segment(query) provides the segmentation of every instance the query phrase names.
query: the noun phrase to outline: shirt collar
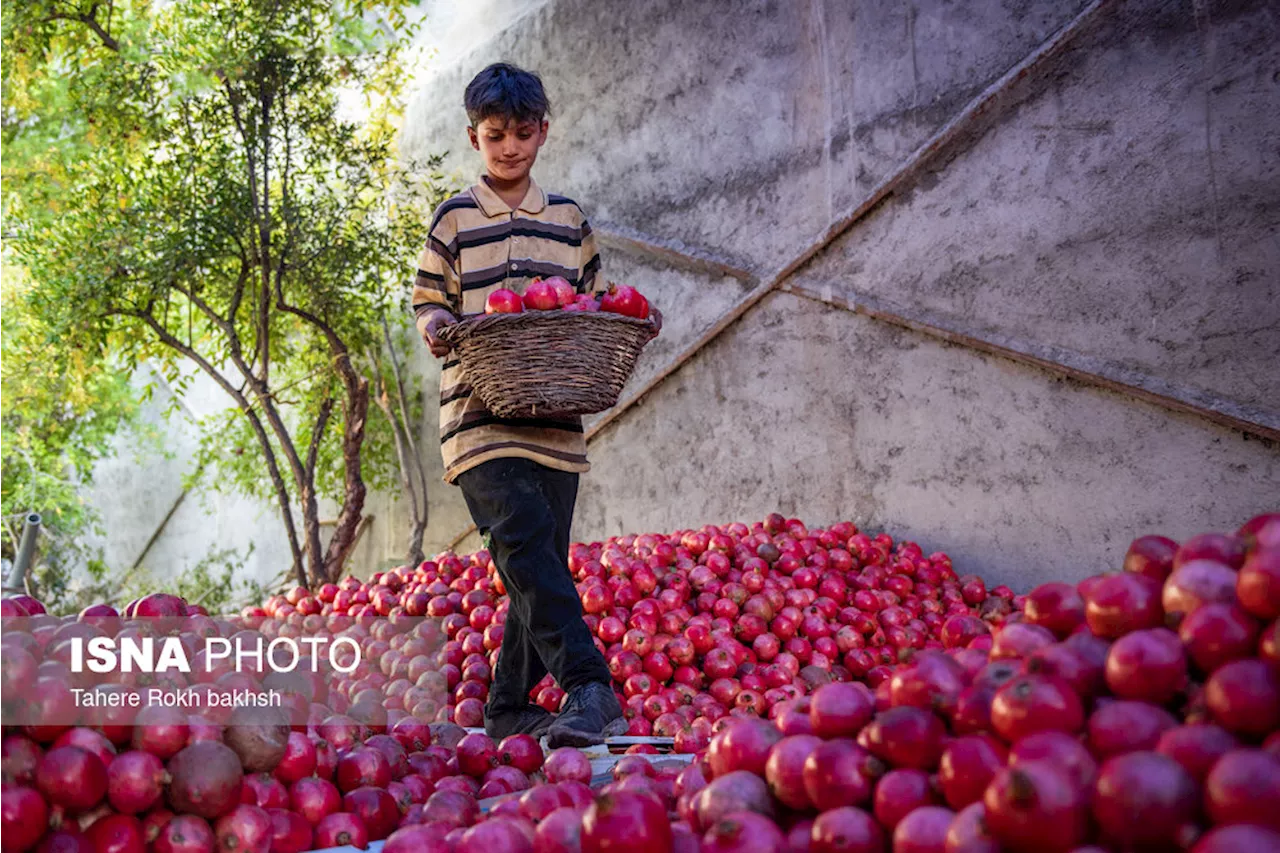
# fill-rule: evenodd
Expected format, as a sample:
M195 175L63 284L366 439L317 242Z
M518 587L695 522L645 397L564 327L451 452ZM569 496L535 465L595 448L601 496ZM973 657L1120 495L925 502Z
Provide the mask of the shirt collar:
M482 175L470 189L474 199L486 217L493 217L513 211L488 184ZM520 210L534 214L541 213L547 203L546 195L539 185L530 176L530 183L524 198L518 206Z

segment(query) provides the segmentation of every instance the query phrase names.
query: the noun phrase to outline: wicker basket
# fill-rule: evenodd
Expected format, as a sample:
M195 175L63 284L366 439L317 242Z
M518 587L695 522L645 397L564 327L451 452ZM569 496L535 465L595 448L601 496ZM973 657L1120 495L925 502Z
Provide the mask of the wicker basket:
M531 311L525 313L477 315L441 329L437 335L454 349L469 383L489 410L500 417L563 417L601 412L615 405L644 345L655 336L652 322L605 312Z

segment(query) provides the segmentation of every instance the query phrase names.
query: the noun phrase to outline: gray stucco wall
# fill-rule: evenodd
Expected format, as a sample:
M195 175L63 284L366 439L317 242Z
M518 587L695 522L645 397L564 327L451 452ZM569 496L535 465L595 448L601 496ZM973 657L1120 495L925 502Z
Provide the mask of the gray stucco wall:
M446 170L469 181L482 166L466 142L460 93L474 72L505 59L540 71L557 109L535 173L541 184L579 200L604 240L605 276L639 285L667 314L667 330L645 352L628 394L663 372L671 374L595 436L578 506L576 539L759 518L776 509L820 525L845 518L950 551L961 568L1022 589L1049 578L1075 579L1115 565L1131 537L1156 530L1177 537L1234 526L1255 512L1280 507L1280 449L1272 439L1280 430L1280 14L1268 0L895 0L645 0L432 0L423 42L439 49L415 81L400 144L407 157L450 150ZM441 483L433 405L420 431L432 491L428 549L449 544L470 522L458 490ZM407 517L397 495L371 495L366 510L375 516L352 561L363 573L402 554ZM225 535L259 541L263 576L276 573L278 523L268 509L220 507ZM828 235L820 250L704 347L692 347L759 284L770 280ZM164 532L156 553L200 555L198 514ZM414 368L434 399L439 365L418 351ZM877 319L836 306L873 306Z
M716 256L765 280L786 266L1006 73L1081 16L1055 55L1009 82L997 99L890 195L784 282L840 302L874 302L900 316L1144 391L1271 429L1280 428L1280 240L1280 20L1267 2L860 2L558 2L548 3L423 80L407 117L402 143L409 152L455 148L449 162L466 175L479 165L461 145L460 90L485 63L504 58L539 70L558 108L536 172L541 183L578 199L600 227ZM578 539L759 517L776 509L824 524L844 517L949 550L964 566L1021 589L1050 577L1076 578L1115 565L1131 537L1156 530L1179 536L1231 526L1280 500L1280 456L1273 442L1094 384L983 353L795 295L775 292L739 319L593 440L575 528ZM640 285L673 318L667 336L644 355L633 389L664 367L748 290L752 283L659 267L650 256L617 244L605 258L606 275ZM444 544L456 531L432 527L432 539Z

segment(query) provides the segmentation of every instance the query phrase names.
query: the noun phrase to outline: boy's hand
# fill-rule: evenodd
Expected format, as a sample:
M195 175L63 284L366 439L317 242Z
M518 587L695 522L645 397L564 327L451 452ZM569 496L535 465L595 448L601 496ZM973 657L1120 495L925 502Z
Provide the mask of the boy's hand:
M456 324L457 320L446 310L435 310L425 316L425 321L419 321L419 330L432 355L438 358L446 356L451 348L447 343L437 337L438 331L446 326Z
M655 326L654 334L655 338L660 332L663 324L663 317L661 312L658 308L651 306L650 311L649 319Z

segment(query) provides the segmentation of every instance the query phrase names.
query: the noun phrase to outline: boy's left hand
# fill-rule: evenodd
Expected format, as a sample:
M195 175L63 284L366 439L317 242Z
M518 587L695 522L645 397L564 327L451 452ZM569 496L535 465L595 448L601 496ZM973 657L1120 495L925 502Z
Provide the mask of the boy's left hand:
M651 306L650 311L649 319L655 326L654 336L656 337L661 330L663 323L663 317L661 312L658 308Z

